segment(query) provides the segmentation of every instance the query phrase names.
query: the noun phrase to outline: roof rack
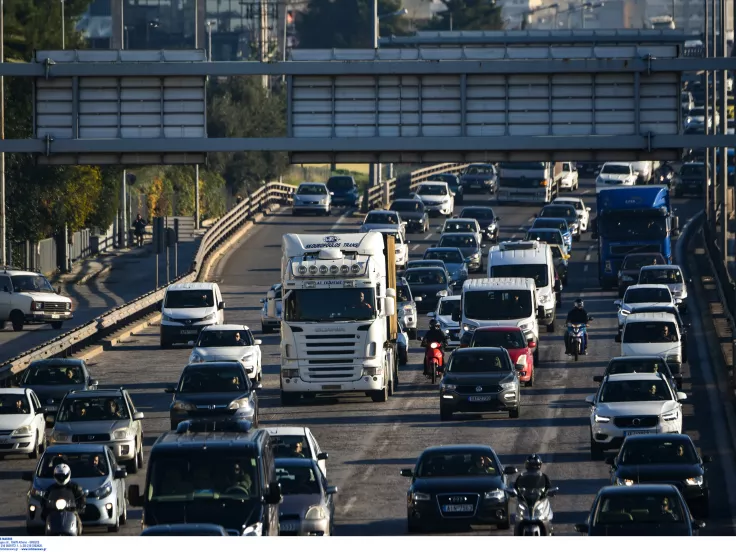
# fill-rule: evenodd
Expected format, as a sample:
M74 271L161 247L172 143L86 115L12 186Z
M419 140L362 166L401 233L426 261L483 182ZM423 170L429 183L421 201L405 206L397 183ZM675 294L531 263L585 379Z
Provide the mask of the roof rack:
M186 420L179 423L175 431L176 434L212 432L247 433L252 429L252 423L244 420L230 420L222 421L200 420Z

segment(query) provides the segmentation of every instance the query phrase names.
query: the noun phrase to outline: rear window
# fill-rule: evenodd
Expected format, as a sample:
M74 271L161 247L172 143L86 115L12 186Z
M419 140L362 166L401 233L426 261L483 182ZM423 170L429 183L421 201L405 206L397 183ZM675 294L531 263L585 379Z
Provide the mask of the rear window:
M308 458L312 458L312 452L304 435L272 435L271 440L275 458L298 458L303 457Z
M392 211L405 212L419 212L423 211L423 206L420 202L416 201L396 201L390 207Z
M297 191L297 194L312 195L327 195L327 189L325 186L317 185L300 185Z
M666 268L651 270L645 270L640 273L640 283L655 284L678 284L683 283L682 275L679 269Z

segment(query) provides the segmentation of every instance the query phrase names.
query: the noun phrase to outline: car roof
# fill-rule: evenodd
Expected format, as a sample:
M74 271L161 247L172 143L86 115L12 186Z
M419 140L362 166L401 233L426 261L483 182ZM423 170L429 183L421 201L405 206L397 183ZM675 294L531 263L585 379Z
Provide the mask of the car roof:
M454 454L470 452L482 453L485 452L493 452L495 455L495 451L490 445L468 444L455 444L451 445L440 445L426 448L419 456L430 453L439 453Z
M145 536L166 535L172 532L188 534L193 536L200 535L204 532L209 536L216 536L228 532L221 526L216 524L202 523L181 523L175 524L156 525L147 527L141 534Z
M647 483L628 486L624 485L611 485L603 487L598 491L598 496L625 495L630 495L634 494L639 495L645 495L651 493L655 494L668 493L674 491L678 494L680 494L676 486L669 484L657 484Z
M630 356L620 356L614 357L609 360L609 364L615 362L633 361L650 360L655 360L662 361L666 362L663 356L657 355L632 355Z
M45 276L42 274L37 272L29 271L25 270L15 269L9 267L3 270L3 274L6 274L10 276L22 275L37 276Z
M212 282L190 282L186 283L178 283L172 284L168 286L167 291L188 290L210 290L214 289L217 284Z
M561 234L560 230L556 228L530 228L527 233L551 233L556 232Z
M447 225L448 223L461 222L465 222L475 224L477 224L477 220L474 218L470 218L452 217L454 218L446 219L443 225Z
M449 296L444 296L439 298L439 302L448 301L454 301L461 300L461 295L447 295Z
M311 458L300 458L280 457L276 457L275 462L276 466L294 466L311 467L315 469L319 469L319 465Z
M416 267L407 269L404 273L405 275L410 272L425 271L442 271L444 274L445 270L442 267L428 266L424 267Z
M477 235L473 232L454 232L450 234L454 237L457 236L465 236L474 237ZM441 239L445 236L443 235L442 235L440 239Z
M453 356L460 355L458 356L466 355L470 354L474 352L481 352L502 354L507 350L502 347L469 347L467 348L461 348L453 350Z
M250 329L248 326L240 324L213 324L208 326L207 326L201 330L202 332L209 331L219 331L221 330L228 331L232 330L245 331L245 330L250 331Z
M25 395L30 388L26 387L21 388L4 388L0 389L0 395Z
M465 280L463 284L463 290L466 291L493 289L518 291L525 290L536 290L536 284L534 280L530 278L512 277L504 277L500 278L478 278Z
M299 188L300 187L304 185L313 185L326 186L326 183L318 182L302 182L299 184Z
M632 435L626 437L626 442L632 441L632 442L648 440L651 441L688 441L694 444L691 437L687 434L671 433L661 433L657 434L650 434Z
M72 444L58 445L51 445L46 448L45 453L51 455L74 453L103 453L107 445L103 444L77 443L70 443Z
M556 198L551 202L552 204L557 203L564 204L574 202L583 201L581 197L571 196L563 196L565 197L560 197Z
M663 257L661 253L659 252L635 252L633 253L629 253L623 258L625 259L629 257L647 256L658 255L661 257Z
M665 289L669 290L668 286L664 284L636 284L629 286L627 290L650 289Z
M376 209L368 212L366 216L376 213L377 214L398 214L398 212L394 210L380 209Z
M648 265L641 267L641 271L648 271L666 269L675 269L682 270L680 265L670 264L663 265Z
M270 427L264 428L270 435L275 436L285 435L283 436L306 436L306 427L302 426L274 426Z
M392 205L396 203L406 202L409 203L421 203L423 202L419 199L415 198L398 198L394 200L393 199Z
M461 213L467 210L475 210L490 211L494 213L495 215L495 213L492 207L488 206L466 206L462 209Z
M238 360L225 360L221 361L213 361L194 363L188 364L183 368L186 370L192 368L196 368L203 367L211 369L227 367L230 367L234 365L238 365L239 367L243 367L242 363Z
M430 247L425 250L425 254L430 251L448 251L459 252L462 254L460 250L460 248L453 246L441 246L439 247ZM422 259L425 260L439 260L443 262L445 262L443 260L439 259ZM461 234L459 233L454 233L457 234Z
M617 381L630 381L634 380L639 381L660 381L664 378L659 372L653 373L646 372L644 373L628 373L610 374L606 376L607 380L612 382Z
M436 184L441 185L445 185L446 187L447 183L444 181L436 181L428 180L426 181L425 181L418 183L418 187L419 186L426 184L432 184L432 185Z
M58 365L81 366L86 364L83 359L75 358L46 358L44 359L38 359L31 362L28 367L47 364Z
M473 333L485 333L508 332L517 331L521 332L522 330L517 326L492 326L488 327L481 327L477 328Z
M441 259L413 259L407 262L407 266L411 265L412 263L416 264L425 263L432 263L432 265L425 265L427 266L431 266L435 265L440 264L444 266L445 262Z
M73 390L68 392L65 399L72 397L76 398L81 397L88 397L92 398L97 397L104 397L123 396L123 388L113 388L115 389L77 390Z
M263 429L252 429L246 432L234 431L210 431L178 433L174 431L165 433L159 437L152 447L150 454L152 457L159 450L180 450L213 449L217 450L238 448L255 449L266 444L270 438L269 434Z

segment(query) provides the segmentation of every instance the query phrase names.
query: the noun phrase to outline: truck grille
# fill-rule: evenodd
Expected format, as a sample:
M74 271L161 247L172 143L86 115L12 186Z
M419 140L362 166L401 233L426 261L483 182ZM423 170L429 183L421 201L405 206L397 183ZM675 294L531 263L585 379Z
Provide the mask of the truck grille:
M65 302L43 302L43 310L46 312L66 312L70 311L70 304Z
M360 336L355 334L330 334L321 335L297 336L297 347L303 350L307 366L307 373L305 374L307 381L332 380L341 380L352 381L362 377L362 368L353 366L356 360L365 357L365 351L359 351Z
M658 416L624 416L620 417L615 417L614 423L617 427L624 428L649 428L654 427L658 424L659 418ZM638 420L638 423L635 421Z
M662 251L659 244L636 245L632 244L630 245L612 245L610 248L610 254L618 256L624 256L634 251L638 253L658 253Z

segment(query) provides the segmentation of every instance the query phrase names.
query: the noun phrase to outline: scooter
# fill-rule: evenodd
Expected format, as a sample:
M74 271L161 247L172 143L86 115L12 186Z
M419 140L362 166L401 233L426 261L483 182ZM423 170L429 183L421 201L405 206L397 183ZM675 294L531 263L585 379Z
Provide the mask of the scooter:
M433 384L435 384L438 377L441 378L443 372L444 358L440 343L436 342L431 342L425 350L425 357L424 362L430 373L425 375L431 378Z
M570 341L570 347L575 360L576 362L580 355L584 353L586 350L583 345L587 331L587 324L574 324L568 323L567 327ZM589 316L587 320L592 322L593 318Z
M80 536L82 532L82 527L76 512L76 507L63 498L58 498L51 507L46 519L45 536Z
M552 524L553 514L549 498L554 497L559 489L555 487L545 491L540 488L529 489L520 487L518 491L510 488L507 493L517 499L517 508L514 520L514 536L553 536L554 532Z

